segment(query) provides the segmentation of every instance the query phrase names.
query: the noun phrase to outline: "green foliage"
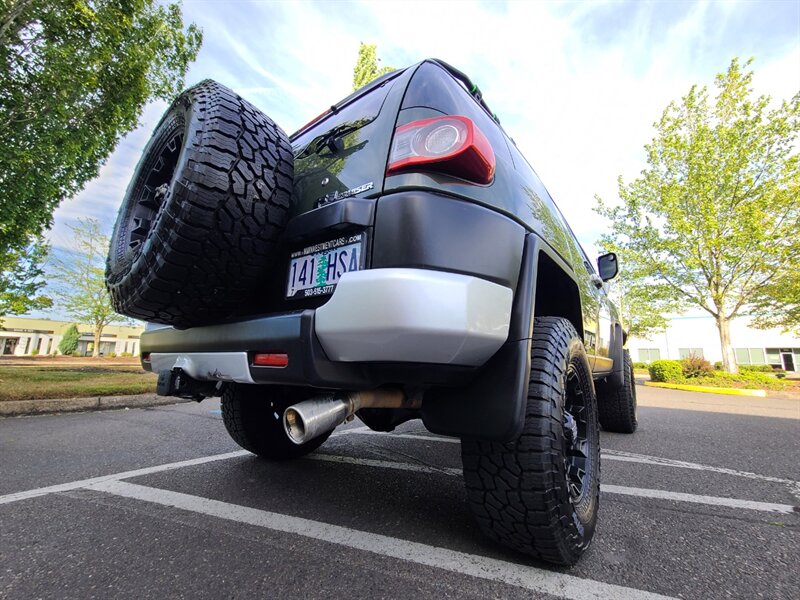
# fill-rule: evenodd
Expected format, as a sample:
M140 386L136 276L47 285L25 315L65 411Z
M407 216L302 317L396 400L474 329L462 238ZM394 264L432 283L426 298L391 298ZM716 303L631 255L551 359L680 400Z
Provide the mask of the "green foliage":
M703 358L698 356L691 355L681 360L682 371L683 377L688 379L702 377L710 374L713 370L711 363Z
M636 369L641 369L646 370L649 368L649 364L645 362L633 362L633 368Z
M618 254L620 271L611 288L612 297L617 305L623 327L629 336L647 339L666 330L668 323L667 315L678 311L678 303L671 299L662 295L657 287L653 288L650 278L642 270L635 260L628 260L625 250L619 249Z
M790 385L788 382L782 381L774 377L764 373L749 371L745 371L735 374L729 373L722 371L713 371L709 377L698 380L698 383L702 385L710 385L720 387L738 387L750 389L770 389L779 390L784 389Z
M38 356L39 352L38 348L33 348L31 351L31 356Z
M783 298L770 286L781 286L787 281L784 274L796 271L800 245L800 164L797 151L800 128L800 94L772 109L769 97L752 98L752 71L734 59L726 72L716 77L717 96L711 99L706 88L692 87L679 103L671 102L655 125L656 137L646 147L648 165L639 178L626 184L619 180L620 206L610 207L598 199L597 212L612 221L612 232L599 241L603 247L619 253L632 281L625 297L655 311L662 310L659 302L682 310L696 305L716 318L726 369L736 369L729 339L729 322L751 303L774 308ZM788 294L797 307L797 293Z
M132 357L133 355L132 353L128 352L123 352L118 356L123 357Z
M777 373L782 371L774 368L770 365L740 365L739 367L740 371L748 371L770 373Z
M76 351L80 335L76 324L72 324L64 333L61 340L58 345L59 352L64 355L71 355Z
M648 368L651 380L655 382L680 382L683 378L683 367L681 361L675 360L662 359L651 362Z
M202 34L194 24L184 28L180 6L149 0L4 0L0 5L0 139L4 140L0 160L0 253L23 248L50 224L53 210L64 199L76 193L93 177L124 134L135 128L145 103L158 98L169 100L181 89L187 68L199 50Z
M105 285L105 258L110 243L109 236L102 233L99 222L94 219L80 219L77 226L71 227L74 234L71 247L64 256L53 260L52 275L53 282L52 289L58 305L70 316L80 322L92 324L94 332L94 345L93 356L99 356L100 338L104 327L117 318Z
M761 287L756 293L750 311L754 317L752 324L758 328L776 328L800 336L800 261L795 254L795 260L788 268L777 274L775 280ZM800 226L798 226L798 237L800 237Z
M48 252L48 246L40 239L36 239L19 250L9 249L5 252L0 251L0 317L5 316L23 314L31 310L51 307L52 303L50 298L39 293L45 283L43 279L43 264Z
M379 59L377 58L376 45L361 42L359 48L357 60L353 72L353 91L357 90L377 78L396 69L393 67L378 67Z

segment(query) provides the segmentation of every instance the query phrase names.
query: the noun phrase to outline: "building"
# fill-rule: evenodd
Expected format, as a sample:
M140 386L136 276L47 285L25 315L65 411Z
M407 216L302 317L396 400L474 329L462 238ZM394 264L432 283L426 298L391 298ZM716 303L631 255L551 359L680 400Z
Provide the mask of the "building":
M712 363L722 361L722 354L717 327L714 318L709 314L697 311L671 318L667 330L663 333L654 335L649 339L629 338L628 345L633 361L648 362L660 359L681 359L691 355L700 356ZM793 372L800 372L800 339L795 335L784 333L777 329L763 330L751 328L749 320L746 316L735 319L731 322L731 340L738 365L769 365Z
M63 335L73 322L19 317L3 317L0 329L0 354L17 356L46 355L58 354L58 345ZM105 327L101 338L99 351L101 355L108 356L113 353L118 356L124 353L134 356L139 355L139 339L144 327L135 327L110 325ZM89 325L77 323L80 336L75 355L88 356L92 355L94 347L94 339L93 328Z

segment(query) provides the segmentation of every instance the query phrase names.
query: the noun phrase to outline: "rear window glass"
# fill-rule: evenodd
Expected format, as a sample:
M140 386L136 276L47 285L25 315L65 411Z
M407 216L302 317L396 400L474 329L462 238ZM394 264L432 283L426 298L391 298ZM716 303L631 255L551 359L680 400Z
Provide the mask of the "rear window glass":
M336 114L332 114L315 124L300 135L292 138L292 144L295 150L302 148L323 132L328 132L341 127L349 127L359 128L373 121L378 116L394 80L388 80L340 109Z

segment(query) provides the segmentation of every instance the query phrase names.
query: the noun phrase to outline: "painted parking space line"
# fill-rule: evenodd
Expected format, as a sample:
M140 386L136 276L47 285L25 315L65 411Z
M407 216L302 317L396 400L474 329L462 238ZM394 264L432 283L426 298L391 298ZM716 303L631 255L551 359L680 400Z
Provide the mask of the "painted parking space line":
M794 495L800 498L800 482L794 480L769 476L751 472L684 461L613 450L605 450L601 453L604 459L609 460L635 463L703 471L780 484L788 486Z
M784 485L788 487L793 496L800 499L800 482L793 480L733 469L684 461L608 449L601 451L601 456L603 460L626 462L710 472ZM365 430L352 430L353 434L383 436L387 439L394 438L459 444L461 439L448 437L428 435L388 433L378 432L365 428Z
M12 493L0 496L0 505L37 497L45 495L78 489L101 482L133 478L165 471L200 465L249 455L254 456L248 450L236 451L148 467L59 484ZM344 429L335 433L331 437L361 433L361 429L367 429L367 426Z
M601 484L601 492L605 494L615 494L653 499L667 500L741 509L786 514L797 513L796 507L790 505L747 500L713 496L700 495L651 489ZM354 465L370 467L460 476L462 471L454 468L442 468L421 464L404 463L326 454L312 454L303 458L313 460L344 463Z
M113 480L107 480L86 487L113 495L138 500L308 538L451 572L520 587L531 591L573 600L597 600L611 598L622 600L663 600L669 597L632 588L620 586L477 555L292 516L228 503L192 495Z
M106 482L126 479L250 455L247 450L236 451L159 465L18 492L0 496L0 505L60 492L69 491ZM600 486L602 492L606 493L727 507L786 514L798 513L798 508L790 505L728 498L604 484ZM307 459L379 468L458 476L462 473L461 469L423 464L396 462L329 454L312 454L305 457ZM354 434L375 433L365 427L357 427L336 432L337 436ZM430 436L415 436L408 434L396 434L392 437L406 437L425 438L438 441L453 439ZM635 457L623 457L638 462L644 462ZM646 464L658 464L664 466L663 462L654 462Z
M425 464L404 463L362 458L358 458L347 456L316 453L317 454L308 455L304 458L322 461L373 467L380 468L386 468L432 474L444 474L452 476L460 476L463 471L459 468L438 467Z
M102 476L18 492L0 496L0 504L4 504L50 494L78 489L104 482L130 478L187 467L249 455L248 451L243 450L214 455L159 465Z

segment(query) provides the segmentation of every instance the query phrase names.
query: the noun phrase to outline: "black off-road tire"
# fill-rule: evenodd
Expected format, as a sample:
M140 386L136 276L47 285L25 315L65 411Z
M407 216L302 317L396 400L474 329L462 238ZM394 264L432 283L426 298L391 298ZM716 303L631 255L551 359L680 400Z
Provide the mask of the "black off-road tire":
M565 318L541 317L534 321L528 397L523 431L517 439L507 443L462 439L462 459L469 504L483 532L503 545L542 560L562 565L573 565L590 544L596 526L599 498L600 460L596 400L590 368L582 342L574 328ZM567 425L567 414L574 416L584 459L579 459L577 450L569 442L576 430ZM585 467L583 477L578 477L578 462Z
M286 223L293 182L293 156L287 135L267 116L221 84L207 80L181 93L162 118L144 152L128 188L117 219L107 260L106 281L115 310L130 317L182 327L209 323L229 315L261 281L273 258L275 243Z
M634 433L638 426L636 389L632 361L628 350L623 351L623 385L619 387L613 387L605 383L598 383L597 387L599 418L601 426L609 432L624 433Z
M306 398L297 395L299 391L273 386L235 384L227 384L222 396L221 403L223 422L231 438L243 448L263 458L273 460L284 460L302 457L320 447L330 437L330 432L301 445L297 445L288 438L283 425L283 412L289 406Z

